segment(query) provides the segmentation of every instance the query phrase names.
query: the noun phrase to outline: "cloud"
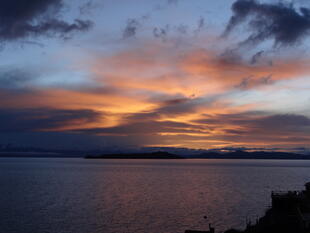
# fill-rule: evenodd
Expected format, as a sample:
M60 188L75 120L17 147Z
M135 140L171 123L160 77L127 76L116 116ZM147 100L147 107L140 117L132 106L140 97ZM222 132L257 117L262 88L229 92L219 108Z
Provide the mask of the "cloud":
M122 120L123 115L139 112L148 112L157 107L158 103L149 101L149 96L141 94L133 94L119 90L114 91L104 88L97 88L81 88L74 90L70 90L54 88L45 88L41 90L37 88L11 89L0 89L0 106L4 108L25 109L34 108L45 109L43 108L54 109L65 109L72 110L89 109L98 112L102 112L106 113L104 122L100 120L92 122L92 125L98 125L106 127L117 124ZM89 127L89 125L85 125L85 127Z
M146 137L151 145L171 145L196 148L205 148L209 147L218 148L225 146L241 147L239 146L262 147L267 148L275 146L286 148L306 145L310 138L310 119L302 115L287 114L269 115L265 112L253 112L244 112L234 113L205 115L200 120L183 122L178 122L170 120L160 120L159 113L144 113L134 114L127 119L128 121L113 127L99 127L84 129L77 129L76 132L108 137L123 138L130 138L135 141L139 138Z
M310 26L310 9L303 7L298 10L294 8L293 4L275 3L261 3L255 0L237 0L232 6L233 15L230 19L223 36L226 36L234 30L239 25L246 23L250 31L250 35L239 44L244 45L255 45L258 43L268 40L273 40L275 46L289 46L294 45L302 41L309 34Z
M185 25L181 24L175 27L175 28L177 32L183 35L187 34L189 27Z
M105 128L95 128L91 129L77 130L78 132L82 132L93 133L99 135L113 135L117 136L117 135L121 136L122 135L126 136L131 135L140 135L138 134L147 135L154 135L162 133L179 133L183 134L192 133L196 133L200 132L199 127L194 127L188 124L170 121L144 121L142 122L138 122L121 125L113 127ZM188 129L190 128L197 128L195 129Z
M59 36L65 38L72 33L78 31L84 31L90 29L92 22L87 20L76 19L70 23L65 21L60 18L60 12L63 7L63 0L46 0L42 1L38 0L5 0L1 1L0 16L0 41L7 41L39 36Z
M255 121L251 122L244 121L240 123L248 124L254 129L263 129L266 131L282 132L287 134L288 135L292 132L297 132L302 131L309 132L310 134L310 118L307 117L302 115L290 114L280 114L276 115L268 116L261 118L260 118Z
M256 53L252 56L251 63L252 64L256 64L262 56L264 52L265 51L260 51Z
M126 93L118 92L106 93L100 90L78 90L74 91L54 90L15 92L11 91L9 95L4 96L1 90L1 104L4 108L0 110L0 132L59 132L76 133L95 136L99 138L103 137L110 142L120 141L133 143L138 146L153 145L173 145L198 148L233 146L279 146L283 147L296 146L304 146L310 140L310 121L308 117L303 115L294 115L276 114L260 111L254 111L256 106L232 106L221 98L200 98L165 95L155 96L149 96L143 99L136 95L131 96Z
M139 43L138 47L125 48L112 54L97 55L91 60L84 59L78 64L87 64L87 72L97 86L40 86L40 83L32 82L32 75L20 70L8 70L1 73L3 81L0 85L0 120L2 133L11 130L22 132L38 131L51 132L59 131L93 136L98 138L103 137L110 142L126 141L140 146L151 145L173 145L198 148L233 146L273 146L281 144L304 146L309 138L309 128L306 116L298 115L289 116L276 114L280 105L293 106L290 102L291 94L280 96L282 103L277 99L275 92L294 79L310 73L308 58L290 58L272 57L273 65L264 63L266 58L257 54L254 65L231 53L221 54L213 49L190 47L177 48L168 40L166 44L153 39L148 43ZM276 101L271 112L246 112L258 109L270 109L270 104ZM38 85L29 86L31 82Z
M269 114L266 112L257 112L254 111L250 112L246 112L222 114L206 115L204 119L197 120L196 123L209 126L215 133L213 137L231 144L240 145L279 145L282 147L289 147L293 145L305 145L310 138L310 118L304 115L290 114Z
M196 34L197 34L203 30L205 26L205 19L202 17L200 17L197 23L197 27L194 32Z
M88 0L88 1L84 3L84 4L79 7L79 11L81 15L87 15L91 13L94 9L97 9L95 8L99 6L96 4L95 3L93 0Z
M167 2L168 4L177 5L179 1L180 0L167 0Z
M0 68L0 88L5 89L16 89L21 88L27 86L28 83L34 80L35 75L32 74L32 72L26 70L14 68L15 69L9 68Z
M169 30L169 25L165 25L167 26L164 28L155 27L153 30L153 35L155 38L159 38L163 41L165 41L167 37Z
M263 111L248 111L244 112L223 114L216 114L212 115L210 114L206 114L204 119L197 120L198 123L207 124L221 124L225 125L226 124L240 126L244 126L253 129L275 131L273 130L278 129L278 131L285 130L293 128L298 130L304 127L310 127L310 118L306 116L302 115L292 114L269 114Z
M60 109L38 108L28 108L26 109L0 109L0 132L24 132L31 131L62 130L74 127L81 127L81 125L87 124L97 120L102 117L101 114L92 110L66 110Z
M153 43L142 45L138 48L131 48L116 53L112 55L99 57L92 61L91 71L99 85L116 90L118 95L128 96L132 98L143 95L143 106L148 106L151 108L138 108L143 111L151 111L158 107L155 98L159 96L166 100L176 98L195 99L182 104L164 107L170 110L174 110L188 106L188 112L193 112L193 105L197 108L208 105L208 101L201 101L201 100L227 94L230 92L255 91L273 90L272 93L276 93L279 88L281 83L296 79L310 74L309 63L307 58L290 58L272 57L273 61L273 65L266 61L266 57L260 57L255 64L251 64L241 58L235 58L234 56L219 54L213 50L209 49L177 49L168 42L164 43L158 42L154 39ZM238 102L246 102L246 100L239 98ZM270 101L267 96L263 100ZM145 103L153 103L149 106ZM125 105L122 109L128 109ZM257 102L254 98L253 102Z
M193 98L182 98L172 98L165 100L157 101L157 107L155 107L151 110L146 112L136 113L130 114L125 118L123 122L128 123L135 123L144 121L170 121L188 123L187 118L192 115L199 115L201 111L205 110L208 111L212 111L212 104L218 100L215 98L202 99L198 98L197 99Z
M241 57L237 57L233 54L226 54L218 55L206 50L193 51L186 56L183 61L183 69L191 75L201 75L205 77L204 80L211 85L213 84L213 88L217 87L226 90L243 82L246 78L250 85L242 86L248 89L257 88L270 83L271 76L273 81L293 79L303 76L310 71L306 66L307 57L304 61L298 59L274 57L272 65L268 62L263 62L263 59L258 63L250 64ZM269 58L264 58L265 60L269 60Z
M123 38L125 39L133 37L136 35L138 29L141 25L141 24L138 19L130 18L132 19L128 19L127 22L126 26L123 32Z

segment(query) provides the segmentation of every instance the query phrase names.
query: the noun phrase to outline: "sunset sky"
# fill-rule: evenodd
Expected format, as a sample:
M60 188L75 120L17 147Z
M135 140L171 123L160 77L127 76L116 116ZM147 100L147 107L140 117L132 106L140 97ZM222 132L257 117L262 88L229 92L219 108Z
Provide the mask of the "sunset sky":
M50 148L85 149L114 147L126 149L130 147L160 146L198 148L248 147L253 148L309 148L310 129L310 2L306 0L285 1L223 0L15 0L3 0L0 9L0 144L9 144Z

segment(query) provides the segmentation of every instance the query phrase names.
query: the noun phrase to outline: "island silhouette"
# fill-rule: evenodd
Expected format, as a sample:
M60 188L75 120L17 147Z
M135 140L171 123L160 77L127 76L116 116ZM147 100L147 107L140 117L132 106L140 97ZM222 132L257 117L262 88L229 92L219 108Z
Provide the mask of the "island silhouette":
M207 152L199 154L193 155L179 155L171 153L164 151L155 151L157 152L143 153L117 153L107 154L91 155L87 155L83 158L90 159L281 159L292 160L296 159L297 160L301 159L306 160L310 159L309 155L300 154L287 152L276 152L256 151L252 152L242 151L238 151L222 153L216 152Z

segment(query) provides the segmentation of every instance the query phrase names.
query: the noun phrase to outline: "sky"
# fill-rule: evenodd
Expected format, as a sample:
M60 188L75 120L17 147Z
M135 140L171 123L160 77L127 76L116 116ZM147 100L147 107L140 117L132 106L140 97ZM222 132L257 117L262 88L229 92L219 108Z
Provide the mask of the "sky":
M0 12L0 145L11 144L21 146L61 149L89 149L149 147L179 147L209 149L230 147L269 148L309 148L310 130L310 39L310 3L306 0L285 1L269 0L90 0L2 0Z

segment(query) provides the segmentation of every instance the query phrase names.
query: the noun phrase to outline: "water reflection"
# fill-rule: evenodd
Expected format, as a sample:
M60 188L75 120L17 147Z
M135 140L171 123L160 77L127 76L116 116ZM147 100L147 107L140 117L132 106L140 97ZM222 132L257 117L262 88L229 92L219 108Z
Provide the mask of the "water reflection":
M301 189L303 184L310 179L310 161L303 161L207 160L171 160L167 161L145 160L98 160L94 161L79 159L0 159L0 165L1 205L0 224L5 233L17 232L30 233L43 232L60 233L75 232L79 233L114 232L160 232L164 233L182 232L186 229L200 229L204 226L208 229L208 223L202 217L206 215L217 229L225 229L229 227L243 227L248 216L253 218L262 214L270 202L269 195L271 190Z

